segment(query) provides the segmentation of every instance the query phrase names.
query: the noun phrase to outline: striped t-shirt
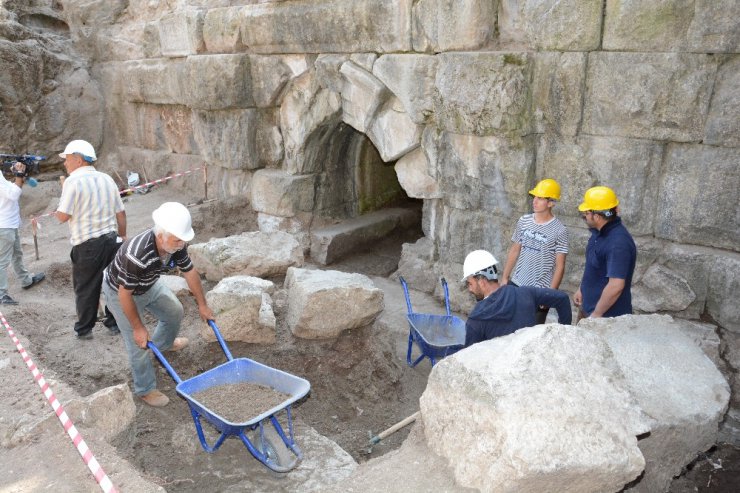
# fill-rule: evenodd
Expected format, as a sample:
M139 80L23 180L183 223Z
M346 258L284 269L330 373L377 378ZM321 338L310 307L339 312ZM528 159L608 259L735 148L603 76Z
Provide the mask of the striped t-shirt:
M117 231L116 213L123 211L124 207L117 186L111 177L104 173L98 171L91 166L84 166L74 170L64 182L61 197L57 210L71 216L69 220L70 240L73 245L78 245L88 240L102 236L108 233Z
M521 217L517 223L515 231L511 238L513 242L521 244L521 249L511 280L516 284L522 286L531 286L549 288L554 274L556 254L568 254L568 233L562 222L555 218L543 224L537 224L534 220L534 214L528 214Z
M146 293L156 282L165 268L177 266L181 271L186 272L192 269L193 265L187 251L187 245L182 249L170 255L166 254L162 258L157 250L154 231L150 229L125 241L118 251L114 259L105 270L104 278L108 285L115 290L122 286L127 289L132 290L134 295L140 295Z

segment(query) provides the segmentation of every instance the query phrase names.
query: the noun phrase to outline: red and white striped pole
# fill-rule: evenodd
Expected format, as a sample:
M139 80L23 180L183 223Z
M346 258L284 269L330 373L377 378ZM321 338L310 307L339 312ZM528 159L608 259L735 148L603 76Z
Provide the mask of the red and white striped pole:
M0 311L0 320L6 329L7 332L33 376L47 400L48 401L77 450L103 492L108 493L118 492L117 490L92 453L71 420L67 415L63 407L54 394L49 384L46 382L42 373L36 366L18 339L2 313Z

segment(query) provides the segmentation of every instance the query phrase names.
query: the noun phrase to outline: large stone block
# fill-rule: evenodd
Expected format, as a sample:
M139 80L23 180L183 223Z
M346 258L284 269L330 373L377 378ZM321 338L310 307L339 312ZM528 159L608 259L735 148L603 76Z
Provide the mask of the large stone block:
M405 111L414 123L421 124L425 123L432 117L434 106L435 78L437 63L437 57L430 55L411 54L405 55L395 54L381 56L373 66L372 72L401 102Z
M407 154L397 161L395 165L395 170L400 184L408 196L412 198L432 199L442 197L439 184L436 178L430 175L430 167L426 156L422 149L419 148Z
M158 25L159 29L159 36L162 56L169 57L178 57L192 55L202 52L205 47L203 39L203 31L204 11L191 8L177 10L160 18Z
M513 133L523 135L530 133L532 129L529 112L531 94L532 56L527 53L443 53L438 56L438 67L435 83L437 90L435 101L435 109L437 124L440 129L460 134L487 135Z
M658 264L653 264L643 275L638 283L632 287L633 308L639 312L648 313L662 311L671 311L676 312L685 310L697 297L686 280L671 270Z
M277 106L280 97L288 82L307 72L310 64L309 56L302 55L268 56L254 55L251 58L251 74L253 98L257 107L270 107Z
M95 32L93 38L94 42L90 48L95 54L95 58L101 62L112 61L139 60L149 58L158 58L163 56L160 43L160 31L158 21L141 21L122 24L115 24Z
M411 10L412 0L368 0L361 2L349 2L342 0L317 0L310 2L290 3L269 3L241 7L241 31L242 43L255 53L322 53L385 52L408 51L411 47Z
M274 284L270 281L248 276L234 276L223 278L215 287L205 295L209 306L218 320L219 329L225 341L239 341L256 344L275 343L276 335L275 331L276 321L272 306L272 300L270 295L274 290ZM203 325L200 331L201 336L208 342L216 342L216 337L211 328Z
M413 6L413 41L414 51L429 52L436 52L480 49L488 44L495 35L497 2L493 2L489 0L420 0Z
M580 53L539 52L534 56L534 76L532 88L532 107L534 130L539 133L545 132L573 136L577 133L581 120L587 53Z
M528 47L539 50L568 51L590 51L599 48L601 32L602 0L523 0L519 1L501 0L498 18L498 26L501 41L506 43L523 44Z
M341 113L342 101L338 93L321 87L315 80L310 71L292 81L287 92L282 99L280 109L280 127L282 131L285 151L285 163L284 167L290 174L317 172L323 163L306 158L308 141L318 130L336 125L341 121Z
M422 127L414 123L403 107L398 98L393 97L378 111L369 126L366 133L377 149L383 161L388 162L394 161L420 145Z
M187 78L187 72L184 60L156 59L125 62L123 66L126 79L124 86L124 93L127 101L155 104L181 104L186 101L184 84Z
M733 56L725 61L718 70L710 108L706 123L704 144L732 147L740 147L740 56Z
M342 99L343 121L364 134L367 130L369 125L380 107L389 95L386 86L369 72L352 62L345 62L340 69L340 73L346 78L341 94Z
M225 277L240 275L259 277L275 277L284 275L289 267L303 265L302 249L296 240L290 234L280 231L271 233L252 232L235 235L224 238L213 238L209 242L190 245L188 250L195 266L209 281L219 281Z
M193 133L192 111L188 108L180 105L133 104L134 115L129 118L128 125L132 125L133 140L128 143L138 147L153 150L164 150L186 154L195 154L200 152ZM126 142L124 137L119 135L119 142Z
M721 253L716 256L715 261L708 274L709 282L709 291L707 301L707 311L723 328L740 335L740 309L735 301L740 288L740 257L736 254L729 254Z
M254 210L276 216L290 217L294 216L299 212L309 212L313 210L315 189L315 175L290 175L281 170L269 169L256 171L253 177L252 196L252 203Z
M529 201L527 193L531 186L535 160L534 138L479 137L444 132L436 143L436 150L429 152L430 146L425 139L424 151L436 157L437 178L443 195L451 206L460 209L480 209L500 215L511 215L526 208Z
M217 55L198 55L188 57L186 61L185 78L184 82L186 89L187 105L194 109L213 110L233 108L244 108L254 106L254 102L251 91L250 62L249 56L245 54L221 54Z
M705 120L717 67L717 59L709 55L662 53L634 53L596 52L589 55L586 98L584 112L584 131L590 134L624 136L684 142L699 141L703 138Z
M126 382L113 386L104 388L86 397L65 402L64 406L70 418L76 425L94 429L96 435L109 442L113 441L116 437L127 430L134 422L136 411L136 406L131 392ZM52 420L56 422L58 417L54 416Z
M609 347L601 337L580 328L553 324L522 329L511 335L476 344L442 360L432 369L427 387L420 399L421 414L428 446L436 453L446 458L458 484L482 491L502 491L523 493L549 491L590 492L618 491L627 483L639 476L645 465L636 437L650 430L649 424L629 391L623 374L617 369Z
M207 51L211 53L229 53L242 52L245 48L241 42L241 7L226 7L224 8L211 8L205 13L202 30L204 43Z
M578 325L601 336L606 340L626 381L629 391L650 421L650 434L637 442L646 461L644 476L628 490L649 493L667 490L673 477L681 473L683 467L692 462L698 454L707 450L716 443L719 423L727 410L730 394L727 382L716 367L697 345L678 328L683 322L664 315L626 316L611 319L584 319Z
M275 111L251 109L235 109L237 110L193 111L195 138L207 163L231 169L255 169L278 164L282 156L281 136L277 124L277 115Z
M740 16L740 4L734 0L665 0L658 2L648 2L632 0L609 0L606 5L603 47L607 50L715 53L737 53L740 48L740 32L737 25L737 20Z
M537 177L551 177L557 180L561 186L561 200L556 209L556 214L575 218L577 223L581 222L577 207L581 203L586 189L596 185L605 185L615 190L620 201L620 213L632 235L652 234L658 201L657 192L659 186L663 149L661 144L647 140L612 137L599 137L583 136L572 139L545 135L537 149Z
M727 212L738 210L738 184L740 184L740 148L725 148L701 145L669 144L667 149L662 180L659 187L658 199L662 205L657 215L655 230L656 236L680 242L725 248L740 252L740 215Z
M344 330L362 327L371 324L384 308L383 299L383 291L375 287L371 280L364 275L347 273L336 271L310 270L295 268L289 268L286 276L285 286L288 291L288 305L286 319L292 333L297 337L311 339L335 338Z

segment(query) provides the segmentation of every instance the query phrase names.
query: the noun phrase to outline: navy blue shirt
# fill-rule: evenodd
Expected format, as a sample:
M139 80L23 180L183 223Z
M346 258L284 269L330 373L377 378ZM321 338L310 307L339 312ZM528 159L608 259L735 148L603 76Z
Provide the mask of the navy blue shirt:
M465 346L493 338L510 334L521 328L532 326L536 325L535 315L537 306L542 305L554 307L557 311L559 324L571 324L572 316L569 296L565 293L554 289L523 286L504 285L476 304L466 323L466 337Z
M618 217L606 224L599 230L592 228L586 251L586 262L581 283L582 307L585 313L589 315L593 312L600 297L610 278L625 279L625 287L616 302L604 313L604 317L614 317L632 313L631 294L631 283L635 267L637 252L633 238L622 223L621 218Z

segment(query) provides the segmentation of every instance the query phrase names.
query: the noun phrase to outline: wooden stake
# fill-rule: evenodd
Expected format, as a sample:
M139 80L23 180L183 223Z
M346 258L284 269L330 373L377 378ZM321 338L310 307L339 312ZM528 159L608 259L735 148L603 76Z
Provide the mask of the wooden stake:
M383 439L392 434L411 423L413 423L418 417L420 413L418 410L417 412L411 415L384 431L375 436L370 438L370 444L371 446L378 443Z
M204 164L203 168L204 184L204 200L208 200L208 182L207 165Z
M35 254L36 260L39 260L39 253L37 235L37 222L34 218L34 220L32 220L32 232L35 251Z

